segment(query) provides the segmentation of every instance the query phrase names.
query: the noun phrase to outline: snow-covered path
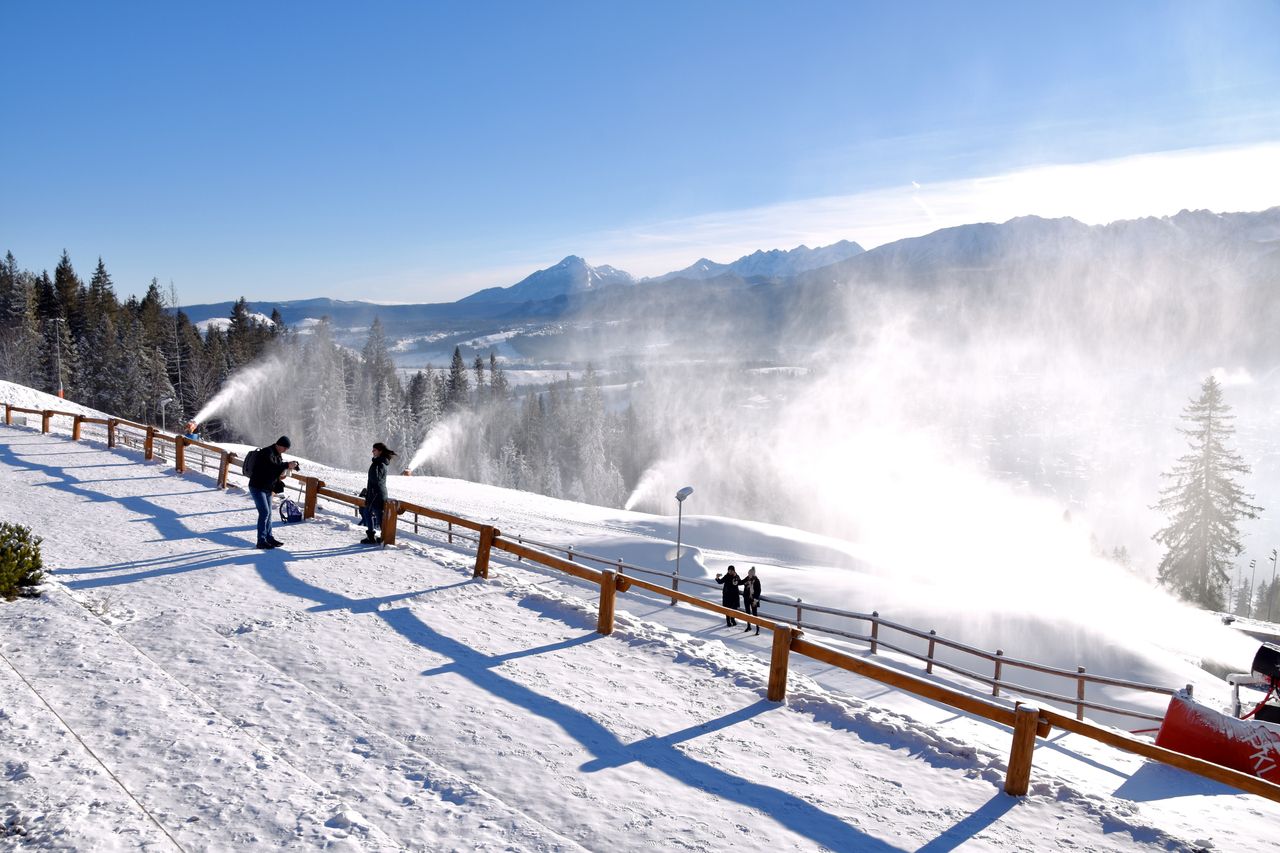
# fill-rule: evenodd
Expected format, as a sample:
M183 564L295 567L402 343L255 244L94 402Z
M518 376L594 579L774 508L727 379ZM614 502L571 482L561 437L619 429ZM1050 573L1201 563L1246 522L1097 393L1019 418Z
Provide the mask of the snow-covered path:
M676 632L621 610L615 636L595 635L593 606L541 574L502 568L489 583L469 579L470 553L441 543L368 550L353 544L360 534L336 516L279 529L285 549L253 551L253 511L246 495L83 443L0 427L0 513L45 537L46 562L58 584L39 599L0 606L0 651L85 742L78 744L12 669L0 662L0 720L13 736L0 741L4 773L0 807L26 826L26 845L73 849L128 849L173 846L143 808L184 848L512 849L885 850L1193 849L1210 837L1218 849L1260 849L1270 836L1247 825L1161 828L1136 805L1073 789L1038 771L1033 796L1018 801L999 792L1003 754L958 743L905 715L834 695L798 677L784 706L764 701L764 664L708 636ZM1195 801L1221 798L1273 827L1277 808L1222 789ZM97 766L94 754L120 778L118 786Z

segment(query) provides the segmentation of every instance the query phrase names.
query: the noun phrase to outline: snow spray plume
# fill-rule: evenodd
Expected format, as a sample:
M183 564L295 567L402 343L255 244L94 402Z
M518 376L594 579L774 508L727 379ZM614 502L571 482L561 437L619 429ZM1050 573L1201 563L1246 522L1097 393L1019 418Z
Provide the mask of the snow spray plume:
M193 419L196 424L206 423L208 419L221 413L237 400L246 398L256 393L264 386L282 381L285 371L285 361L278 357L272 356L245 366L229 377L217 394L204 405Z
M1152 584L1159 552L1149 537L1163 522L1151 508L1167 467L1186 447L1174 429L1181 408L1206 374L1227 363L1219 377L1244 377L1263 324L1261 317L1242 324L1248 288L1208 253L1170 251L1138 233L1146 223L1109 234L1100 249L1095 228L1036 220L1005 225L1009 245L981 246L982 232L955 236L953 246L989 252L978 261L929 267L930 280L912 276L909 247L880 266L875 281L794 293L789 313L797 323L771 336L780 341L812 341L815 325L828 335L827 345L789 355L755 348L757 339L720 317L725 328L697 328L699 340L672 346L669 328L631 350L665 354L669 362L649 370L632 398L660 452L626 502L629 507L673 516L673 492L687 483L699 489L684 513L767 520L841 537L851 558L836 571L786 573L772 587L811 600L883 612L987 648L1016 649L1019 656L1172 685L1196 675L1195 662L1212 659L1246 667L1253 644L1206 613L1176 601ZM1267 507L1280 502L1271 443L1278 394L1253 384L1232 386L1244 457L1260 467L1241 485ZM811 375L772 379L746 360L768 358ZM712 354L699 341L734 340L734 346ZM1170 226L1155 222L1151 239L1169 240ZM1196 267L1201 254L1218 267ZM1139 247L1122 257L1126 239Z
M407 466L407 470L416 471L419 467L437 460L443 456L453 455L468 432L479 428L478 420L472 413L459 412L450 415L438 422L429 430Z

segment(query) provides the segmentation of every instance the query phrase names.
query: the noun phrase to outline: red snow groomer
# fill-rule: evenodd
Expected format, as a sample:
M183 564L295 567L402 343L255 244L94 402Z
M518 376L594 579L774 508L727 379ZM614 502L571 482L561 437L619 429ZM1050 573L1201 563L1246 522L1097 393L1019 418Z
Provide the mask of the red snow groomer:
M1280 783L1280 705L1271 701L1280 686L1280 646L1264 643L1254 658L1251 674L1232 674L1227 677L1233 688L1232 714L1228 715L1202 705L1181 691L1172 698L1156 739L1156 745L1260 777L1268 781ZM1241 688L1265 693L1259 703L1246 713L1242 713Z

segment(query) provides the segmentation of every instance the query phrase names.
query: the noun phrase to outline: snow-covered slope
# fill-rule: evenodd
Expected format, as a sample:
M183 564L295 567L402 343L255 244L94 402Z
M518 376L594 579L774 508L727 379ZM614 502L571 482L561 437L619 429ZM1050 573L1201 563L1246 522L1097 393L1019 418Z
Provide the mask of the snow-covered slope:
M817 668L797 666L785 705L764 702L767 642L718 627L716 620L639 595L622 598L616 635L594 634L594 604L581 588L500 560L489 583L471 580L466 545L407 535L397 549L361 550L347 515L333 514L276 531L287 546L267 553L251 549L253 510L240 490L216 491L203 476L178 476L133 454L13 428L0 429L0 517L28 525L41 535L53 583L42 598L0 606L0 710L9 736L0 741L5 783L0 824L22 827L24 847L140 850L171 836L186 848L494 849L897 850L905 849L1259 850L1271 845L1278 807L1073 737L1056 737L1037 751L1032 796L1014 801L999 791L1009 732L853 678L839 685ZM544 514L548 530L564 509L550 502Z

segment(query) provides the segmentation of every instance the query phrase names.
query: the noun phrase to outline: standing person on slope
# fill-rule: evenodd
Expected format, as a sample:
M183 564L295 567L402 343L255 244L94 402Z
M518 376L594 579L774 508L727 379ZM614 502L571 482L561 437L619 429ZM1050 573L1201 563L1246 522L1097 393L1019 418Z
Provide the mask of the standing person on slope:
M281 436L275 444L257 450L249 477L249 491L258 512L257 527L257 549L270 549L284 544L272 537L272 494L283 491L283 481L290 471L299 468L296 461L284 462L281 455L291 447L288 436Z
M743 608L748 615L758 616L761 591L761 583L756 574L756 570L754 566L749 569L746 577L742 579ZM759 625L755 625L755 634L760 634ZM752 625L748 624L744 632L751 631Z
M373 444L372 457L365 493L365 519L367 527L367 534L360 544L377 544L381 541L379 536L375 535L375 529L380 529L381 525L383 506L387 498L386 476L389 463L397 454L381 442Z
M722 603L724 607L734 610L740 609L740 600L739 585L741 581L733 565L729 565L724 575L717 575L715 579L717 583L722 585ZM737 626L736 619L731 615L726 615L727 627Z

